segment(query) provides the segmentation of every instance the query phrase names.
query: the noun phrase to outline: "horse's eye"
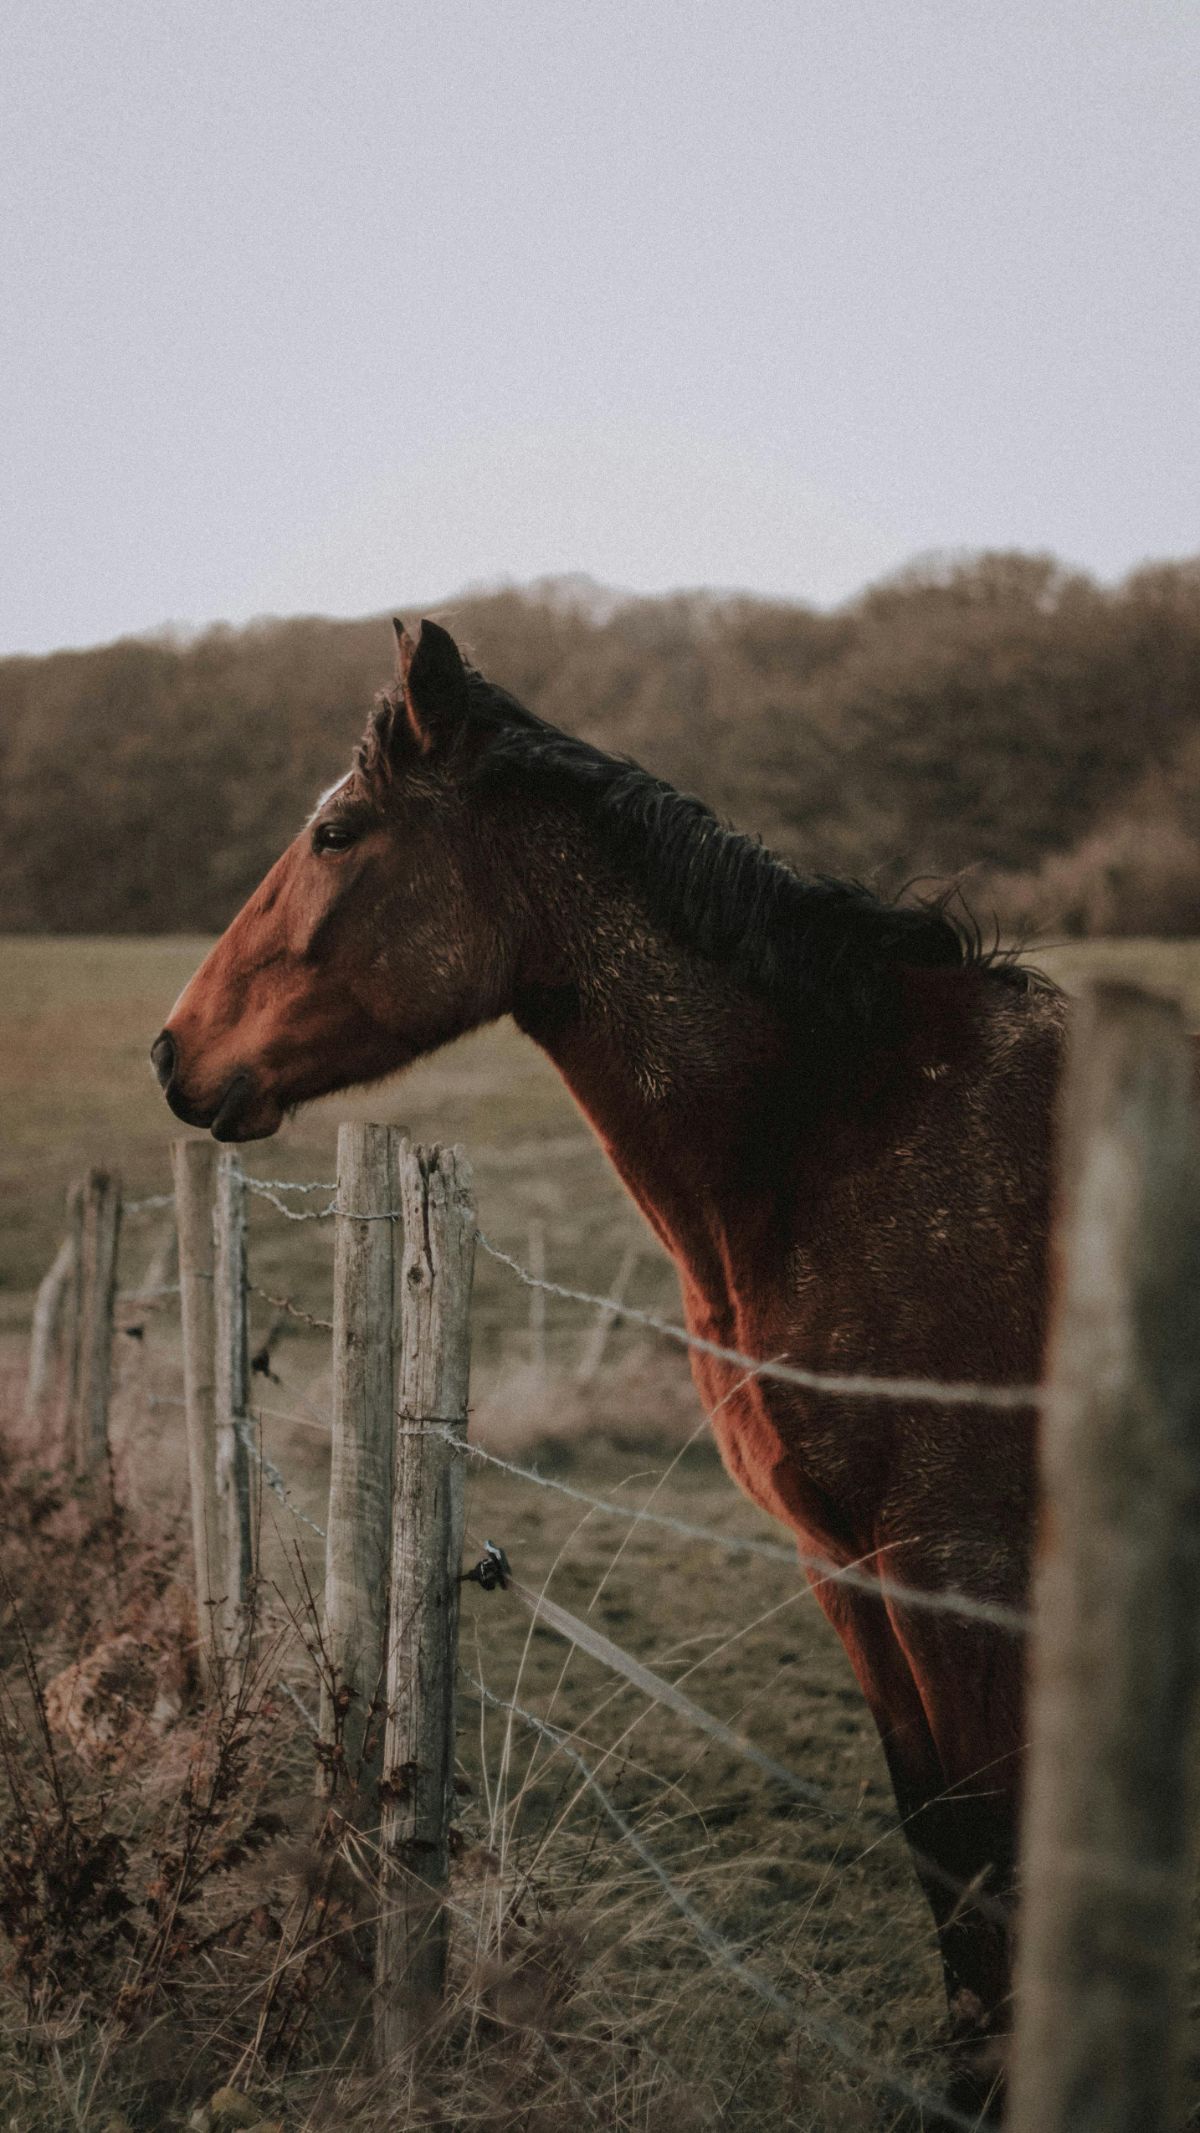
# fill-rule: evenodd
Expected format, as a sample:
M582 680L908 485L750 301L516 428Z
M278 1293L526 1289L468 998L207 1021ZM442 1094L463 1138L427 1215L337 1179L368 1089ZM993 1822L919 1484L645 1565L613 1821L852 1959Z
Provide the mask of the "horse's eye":
M345 850L355 842L356 832L352 825L344 821L330 819L317 825L313 837L313 850L319 853Z

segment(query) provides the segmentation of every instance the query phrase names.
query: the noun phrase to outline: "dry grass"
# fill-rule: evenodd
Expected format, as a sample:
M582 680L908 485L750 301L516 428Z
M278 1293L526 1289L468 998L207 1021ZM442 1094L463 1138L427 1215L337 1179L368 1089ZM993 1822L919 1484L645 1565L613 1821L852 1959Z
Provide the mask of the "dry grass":
M372 2076L360 2055L372 1897L369 1847L337 1842L312 1801L312 1738L278 1679L316 1705L311 1623L319 1598L320 1540L268 1494L262 1519L264 1664L206 1716L188 1668L189 1624L178 1606L183 1462L179 1429L146 1395L172 1367L172 1330L158 1323L127 1354L114 1415L115 1462L128 1510L119 1532L29 1469L8 1473L0 1506L12 1590L6 1610L0 1704L7 1809L0 1835L0 1925L8 1935L8 1972L0 1992L0 2123L101 2133L118 2109L133 2127L178 2128L224 2082L251 2096L268 2124L374 2133L399 2126L637 2129L756 2127L847 2133L901 2122L875 2084L758 2002L712 1962L633 1848L619 1839L569 1757L478 1697L467 1676L566 1730L623 1815L720 1933L802 2008L847 2027L864 2053L926 2083L937 2080L938 1989L928 1930L893 1826L879 1753L839 1648L810 1599L772 1564L695 1542L673 1545L492 1468L468 1471L468 1552L499 1536L525 1578L552 1592L827 1789L838 1818L808 1811L527 1621L510 1597L465 1590L452 1990L440 2036L421 2067ZM632 1509L648 1500L735 1537L767 1530L700 1444L668 1454L622 1433L641 1367L652 1390L658 1359L632 1351L618 1381L620 1402L580 1462L560 1439L523 1451L544 1469ZM48 1729L36 1682L131 1635L144 1662L95 1677L123 1705L119 1728ZM301 1508L320 1518L327 1469L319 1438L278 1423L272 1443ZM90 1908L80 1913L55 1859L86 1862ZM158 1735L147 1724L165 1677L183 1693Z

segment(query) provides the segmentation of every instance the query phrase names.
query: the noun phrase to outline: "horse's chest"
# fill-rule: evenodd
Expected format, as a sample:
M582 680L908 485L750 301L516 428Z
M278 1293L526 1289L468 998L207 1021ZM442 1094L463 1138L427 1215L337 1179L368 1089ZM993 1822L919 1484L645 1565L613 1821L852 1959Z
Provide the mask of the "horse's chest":
M725 1467L740 1488L767 1513L790 1528L807 1551L847 1558L861 1549L860 1529L870 1493L860 1486L866 1478L864 1462L856 1478L846 1445L833 1426L806 1407L801 1408L786 1386L740 1375L731 1391L727 1374L709 1366L696 1373Z

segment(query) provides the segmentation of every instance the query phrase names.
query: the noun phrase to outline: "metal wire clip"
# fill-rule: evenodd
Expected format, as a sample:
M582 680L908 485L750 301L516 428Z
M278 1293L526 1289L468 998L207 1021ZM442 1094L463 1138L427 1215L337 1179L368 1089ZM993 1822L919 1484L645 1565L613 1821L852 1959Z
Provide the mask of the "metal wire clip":
M462 1576L460 1582L476 1582L485 1592L497 1589L508 1590L512 1575L511 1567L503 1547L486 1539L484 1555L476 1565Z

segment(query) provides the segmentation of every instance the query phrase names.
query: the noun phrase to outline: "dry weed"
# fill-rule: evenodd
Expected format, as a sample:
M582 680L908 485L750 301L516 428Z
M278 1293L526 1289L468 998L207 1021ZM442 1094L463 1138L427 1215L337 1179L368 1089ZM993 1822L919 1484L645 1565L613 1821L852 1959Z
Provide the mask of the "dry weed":
M417 2061L379 2073L369 2060L376 1875L371 1801L334 1740L323 1757L333 1799L316 1798L312 1668L329 1675L308 1556L285 1548L261 1601L257 1660L230 1674L208 1709L198 1695L182 1533L116 1531L49 1476L0 1474L6 1561L20 1566L0 1612L0 2128L81 2133L215 2133L239 2123L300 2133L395 2133L471 2127L494 2133L709 2133L742 2126L760 2133L857 2133L896 2122L874 2093L710 1965L658 1884L600 1815L572 1765L502 1712L477 1710L465 1687L453 1872L451 1973L445 2007ZM629 1715L606 1685L590 1707L572 1703L571 1733L638 1834L735 1945L765 1962L797 2002L821 2005L834 1967L814 1968L795 1922L778 1937L776 1887L784 1868L771 1821L747 1827L740 1794L693 1799L686 1765L666 1787ZM556 1713L541 1654L530 1672L528 1645L505 1692ZM636 1414L635 1377L646 1356L622 1358L621 1406ZM578 1509L554 1499L571 1562ZM593 1558L601 1591L625 1545ZM800 1920L824 1934L819 1888ZM605 1436L613 1460L619 1431L610 1405Z

